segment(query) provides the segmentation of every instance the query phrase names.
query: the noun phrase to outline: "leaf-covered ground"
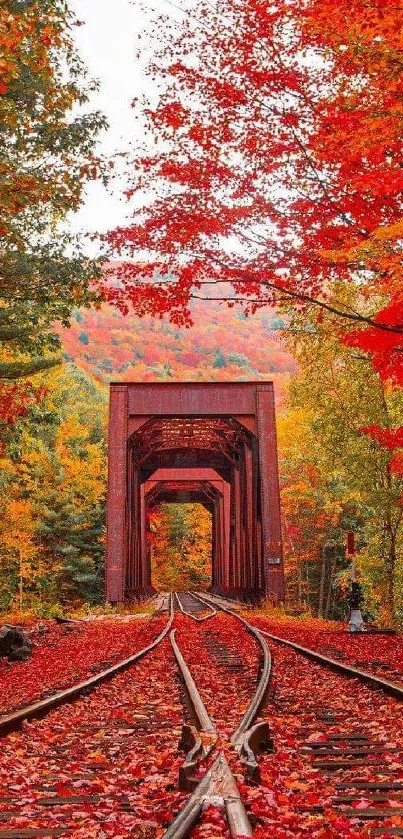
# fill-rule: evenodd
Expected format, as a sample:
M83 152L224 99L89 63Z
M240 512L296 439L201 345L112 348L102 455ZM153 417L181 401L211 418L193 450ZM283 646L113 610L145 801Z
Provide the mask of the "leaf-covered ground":
M403 683L403 635L398 635L359 633L351 634L347 632L344 624L314 620L310 621L302 621L290 618L282 619L265 618L253 614L248 617L253 624L273 634L315 650L325 655L368 671L379 676L398 683Z
M69 828L69 837L80 839L133 836L143 839L160 836L185 797L177 791L178 768L183 758L178 752L177 747L183 717L175 666L169 642L165 640L152 655L75 703L52 712L45 719L25 724L23 732L10 735L3 740L0 767L0 826L8 829L43 828L64 826Z
M45 631L41 631L37 626L33 626L28 632L33 643L32 657L25 662L16 662L10 663L4 658L0 658L0 714L35 700L43 698L91 676L137 651L152 641L159 633L166 622L166 617L157 617L152 619L146 618L121 619L117 618L98 620L86 623L66 624L59 625L51 621L41 623Z
M269 720L276 750L274 754L264 756L261 761L262 785L255 787L241 787L258 821L255 839L264 839L269 836L284 839L290 837L324 839L352 839L368 835L368 827L359 821L360 810L375 806L366 800L365 793L358 793L355 799L347 805L331 806L336 793L335 783L351 781L403 781L403 755L401 743L401 707L397 701L370 689L358 682L327 670L297 654L289 648L270 642L274 658L274 696L265 709L265 718ZM312 756L303 752L307 743L325 741L331 735L350 735L358 732L384 747L384 754L376 753L349 769L332 771L316 768ZM403 827L403 793L395 792L387 802L380 802L375 805L380 808L391 806L402 812L389 821L390 827ZM357 811L357 819L347 819L342 812L353 806ZM323 714L328 711L334 718L334 722L323 721ZM371 826L385 827L383 822L370 821ZM319 806L324 806L324 812L314 812ZM383 836L389 836L386 826Z
M25 724L23 731L4 738L0 767L0 830L3 825L8 829L43 828L68 828L68 835L81 839L92 837L132 836L141 839L158 839L187 796L177 790L178 769L184 758L177 747L181 726L186 716L180 697L179 681L170 645L167 639L153 654L86 697L52 712L45 719ZM177 639L224 741L234 729L241 718L253 691L257 673L257 659L255 643L233 618L222 616L201 626L180 615L175 620ZM215 808L209 808L195 832L196 837L230 836L223 815ZM125 623L123 635L127 644L131 623Z
M183 758L177 747L181 726L186 716L181 700L176 668L168 639L153 654L86 697L52 712L45 719L25 724L23 731L4 738L0 768L0 827L11 829L68 827L70 837L93 837L132 836L141 839L157 839L187 796L177 790L178 770ZM178 614L175 619L178 641L224 743L240 721L256 684L258 658L255 642L234 619L223 616L199 625ZM229 832L223 814L215 808L208 808L194 834L199 839L216 836L229 837ZM124 623L123 636L129 644L131 624Z
M401 708L398 702L357 682L327 670L279 644L269 641L275 662L270 698L262 716L269 721L276 751L261 757L261 785L246 784L239 759L229 742L254 692L258 673L259 647L235 618L222 614L199 625L180 614L175 615L176 639L192 673L238 781L242 796L255 828L255 839L339 839L358 839L372 834L358 816L372 804L360 793L347 804L334 805L337 781L403 780L403 757L401 745ZM0 830L41 829L45 838L47 828L65 828L72 839L104 839L129 835L136 839L159 839L188 796L177 789L178 771L184 757L177 748L182 723L187 719L171 645L167 638L150 656L72 705L65 705L2 740L0 767ZM327 770L314 765L310 743L324 743L329 735L347 736L353 733L367 736L379 749L349 769ZM151 621L97 622L98 630L121 637L120 657L128 655L136 639L139 648L157 634L166 617ZM192 839L228 839L229 833L222 811L209 807L192 833ZM403 789L374 806L396 810L388 826L403 827ZM76 645L88 638L89 624L77 629ZM48 653L59 653L62 642L73 643L74 633L68 633ZM94 634L92 656L98 666L100 659ZM346 807L357 809L357 819L346 818ZM29 665L18 665L17 672ZM106 640L104 648L113 649Z

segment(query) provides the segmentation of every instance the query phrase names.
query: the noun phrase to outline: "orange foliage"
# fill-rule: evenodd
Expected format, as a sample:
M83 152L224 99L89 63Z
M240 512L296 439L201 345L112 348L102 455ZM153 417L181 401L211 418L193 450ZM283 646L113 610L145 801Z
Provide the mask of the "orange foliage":
M151 512L149 538L152 561L152 581L154 586L161 590L181 590L194 587L205 587L211 582L211 515L201 504L163 504Z
M66 357L84 370L102 380L147 381L166 379L186 380L273 379L279 392L283 392L295 365L289 352L285 348L274 328L282 325L274 315L262 312L247 318L236 308L195 302L192 311L194 326L188 329L148 317L141 319L132 314L123 317L115 308L105 305L98 311L78 311L73 319L71 328L60 332Z

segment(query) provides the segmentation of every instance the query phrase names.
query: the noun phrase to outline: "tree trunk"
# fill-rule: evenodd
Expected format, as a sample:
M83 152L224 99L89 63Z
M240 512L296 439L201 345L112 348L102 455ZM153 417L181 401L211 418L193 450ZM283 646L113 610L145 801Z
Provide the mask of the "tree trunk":
M327 557L325 547L322 547L321 552L321 556L322 560L321 565L321 571L319 592L318 603L318 617L323 619L324 615L324 606L325 590L327 571Z
M14 380L28 376L51 368L61 364L61 357L54 357L50 358L39 358L28 361L22 361L0 362L0 379L10 380Z
M395 595L394 591L396 560L396 535L393 527L389 521L386 529L388 540L388 549L385 558L386 593L386 610L388 618L393 625L396 617L395 612Z
M335 554L330 566L328 578L328 583L327 596L324 616L327 620L329 617L332 600L332 579L336 564L336 559Z
M304 584L303 573L303 567L302 562L299 562L298 565L298 578L297 576L298 582L298 605L301 606L303 601L303 588Z

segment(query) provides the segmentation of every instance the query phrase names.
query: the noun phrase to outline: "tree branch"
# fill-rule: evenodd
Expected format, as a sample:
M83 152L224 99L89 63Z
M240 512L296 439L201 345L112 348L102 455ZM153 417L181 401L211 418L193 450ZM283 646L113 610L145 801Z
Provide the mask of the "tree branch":
M0 379L10 380L14 380L27 377L34 374L54 367L61 364L61 359L58 357L51 357L53 358L42 359L38 358L25 362L14 361L16 362L0 362Z

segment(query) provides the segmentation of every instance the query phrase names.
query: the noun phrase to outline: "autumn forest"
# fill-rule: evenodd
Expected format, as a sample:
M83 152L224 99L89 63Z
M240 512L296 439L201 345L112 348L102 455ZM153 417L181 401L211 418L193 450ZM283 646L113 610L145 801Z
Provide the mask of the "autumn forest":
M389 839L403 835L403 291L403 5L384 0L0 0L0 839Z
M155 13L147 38L147 88L142 101L133 101L133 142L109 156L98 150L108 119L91 105L96 85L76 44L75 31L83 24L64 0L4 0L0 9L0 117L2 136L0 159L0 354L0 610L11 622L103 610L108 394L109 381L274 381L276 394L287 614L347 621L352 559L346 548L348 533L354 532L356 569L362 589L364 618L380 627L399 628L403 623L403 306L402 283L403 179L401 163L403 135L401 8L372 0L289 0L271 5L253 0L194 0L174 26L168 15ZM197 505L161 504L148 521L155 589L208 588L211 580L211 522L209 512ZM127 207L127 223L88 238L70 223L93 183L120 190Z

